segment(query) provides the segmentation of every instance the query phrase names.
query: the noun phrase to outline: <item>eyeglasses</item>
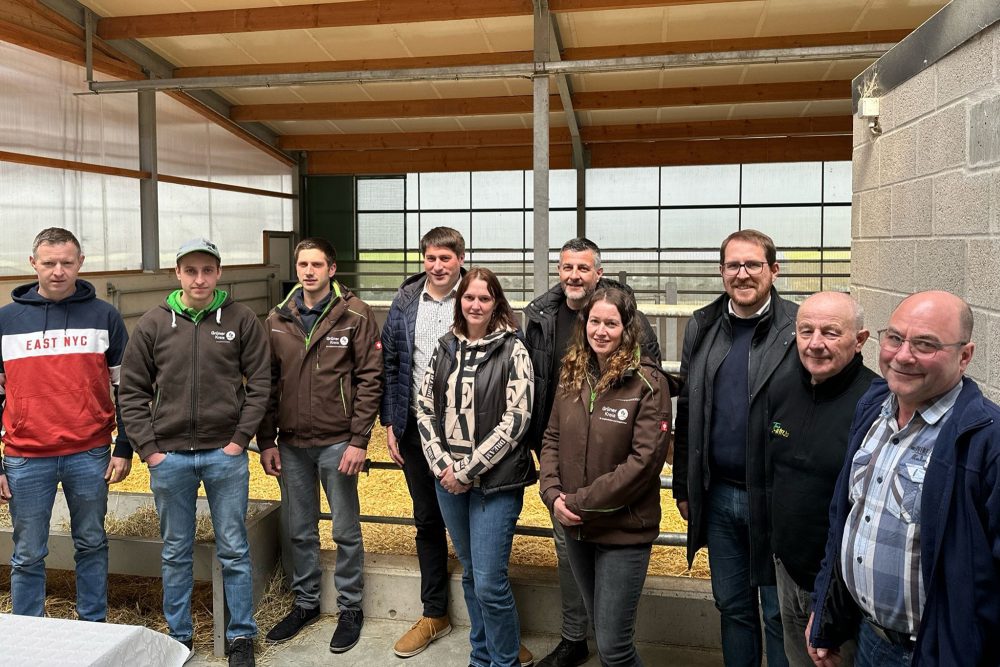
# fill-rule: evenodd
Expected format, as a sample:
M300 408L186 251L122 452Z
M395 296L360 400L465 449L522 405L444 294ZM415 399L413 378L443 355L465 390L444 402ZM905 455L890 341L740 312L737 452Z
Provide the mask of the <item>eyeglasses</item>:
M951 343L942 343L934 340L922 338L912 339L904 338L894 331L884 329L878 331L878 339L880 347L884 350L894 352L899 350L904 342L909 344L911 353L916 357L926 359L932 358L943 349L949 347L960 347L966 345L969 341L962 341Z
M766 263L758 261L749 261L745 262L727 262L720 265L725 275L730 276L737 276L741 268L745 269L748 275L757 275L761 273Z

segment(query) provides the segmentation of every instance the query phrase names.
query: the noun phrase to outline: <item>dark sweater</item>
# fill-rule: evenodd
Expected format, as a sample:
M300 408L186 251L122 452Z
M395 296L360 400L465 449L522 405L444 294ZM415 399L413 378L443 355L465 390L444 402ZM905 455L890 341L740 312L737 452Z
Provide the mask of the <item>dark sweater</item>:
M729 315L732 333L732 344L714 379L714 398L709 450L712 471L716 478L746 486L746 469L747 429L749 410L749 360L750 348L756 326L761 320L760 316L746 319Z
M867 390L876 374L864 366L861 354L857 354L839 374L817 385L812 385L810 376L804 368L800 369L798 381L793 377L774 385L770 395L771 422L767 452L767 466L770 488L773 550L797 585L811 592L823 557L829 525L828 510L837 477L843 465L851 424L858 401Z

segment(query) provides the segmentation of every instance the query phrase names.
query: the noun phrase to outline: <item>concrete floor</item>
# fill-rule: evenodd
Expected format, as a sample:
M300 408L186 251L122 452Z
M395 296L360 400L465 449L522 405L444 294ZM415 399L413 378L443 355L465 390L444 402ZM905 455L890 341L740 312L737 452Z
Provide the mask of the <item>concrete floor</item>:
M329 652L328 644L336 625L336 617L327 615L289 642L271 647L265 652L258 652L257 665L309 667L317 666L372 667L463 667L468 664L468 627L456 626L450 635L438 640L422 653L405 660L397 658L392 651L393 644L410 626L409 622L366 618L360 642L349 652L340 655ZM715 667L722 664L721 652L640 643L639 651L646 667L670 666L679 667ZM536 660L545 656L559 641L559 636L530 634L523 637L524 644L535 654ZM221 667L227 661L198 653L187 665L194 667ZM586 663L586 667L599 667L600 662L594 652Z

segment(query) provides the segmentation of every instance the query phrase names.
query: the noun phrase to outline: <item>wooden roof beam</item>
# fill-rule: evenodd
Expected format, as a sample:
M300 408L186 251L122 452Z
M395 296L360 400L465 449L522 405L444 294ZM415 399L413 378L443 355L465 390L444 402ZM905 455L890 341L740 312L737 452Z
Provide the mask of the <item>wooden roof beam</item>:
M585 144L620 142L635 142L674 139L782 136L809 135L849 135L852 131L852 119L848 116L826 116L820 117L767 118L673 123L594 126L581 128L581 138ZM479 131L303 135L285 135L279 138L279 147L285 150L325 151L338 150L410 150L414 149L515 146L530 146L532 142L532 129L517 130L483 130ZM555 145L571 143L570 131L564 127L550 128L550 142Z
M562 49L562 59L566 61L645 56L763 50L781 48L797 48L892 43L902 40L911 30L880 30L729 39L684 41L592 47L571 47ZM175 70L174 76L180 78L282 74L342 71L364 71L504 64L532 63L532 51L520 51L381 59L368 59L333 61L322 61L180 67Z
M593 146L591 157L591 167L659 166L801 161L851 160L852 136L828 136L824 137L790 137L609 144ZM424 172L532 169L532 148L528 146L505 146L478 149L458 148L438 148L425 150L347 151L320 151L311 153L308 165L308 174L394 174ZM570 145L552 146L550 164L552 169L568 169L573 167Z
M477 0L470 2L456 2L449 0L358 0L351 2L184 12L101 18L96 33L103 39L129 39L209 34L222 34L265 31L390 24L532 15L532 0ZM553 0L550 4L552 12L567 12L739 2L748 0Z
M471 116L532 113L532 96L519 96L383 101L238 105L231 108L231 119L238 121L321 120ZM849 99L851 95L851 80L823 81L733 85L574 93L573 98L574 109L581 110L693 106L786 101ZM550 98L551 111L562 111L562 106L558 94Z

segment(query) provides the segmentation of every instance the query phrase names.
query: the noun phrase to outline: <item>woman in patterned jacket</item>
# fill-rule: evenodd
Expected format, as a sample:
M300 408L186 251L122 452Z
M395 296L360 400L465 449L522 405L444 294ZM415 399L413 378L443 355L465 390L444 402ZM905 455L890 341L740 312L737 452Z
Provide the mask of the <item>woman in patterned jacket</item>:
M515 525L523 504L523 488L536 482L536 474L529 449L520 442L527 430L533 399L533 372L528 352L516 334L516 319L495 275L486 268L473 268L464 276L457 289L453 330L441 338L433 355L418 398L418 426L428 464L439 481L437 491L442 514L463 568L463 588L470 618L470 665L477 667L517 667L520 633L518 616L508 578L508 565Z

